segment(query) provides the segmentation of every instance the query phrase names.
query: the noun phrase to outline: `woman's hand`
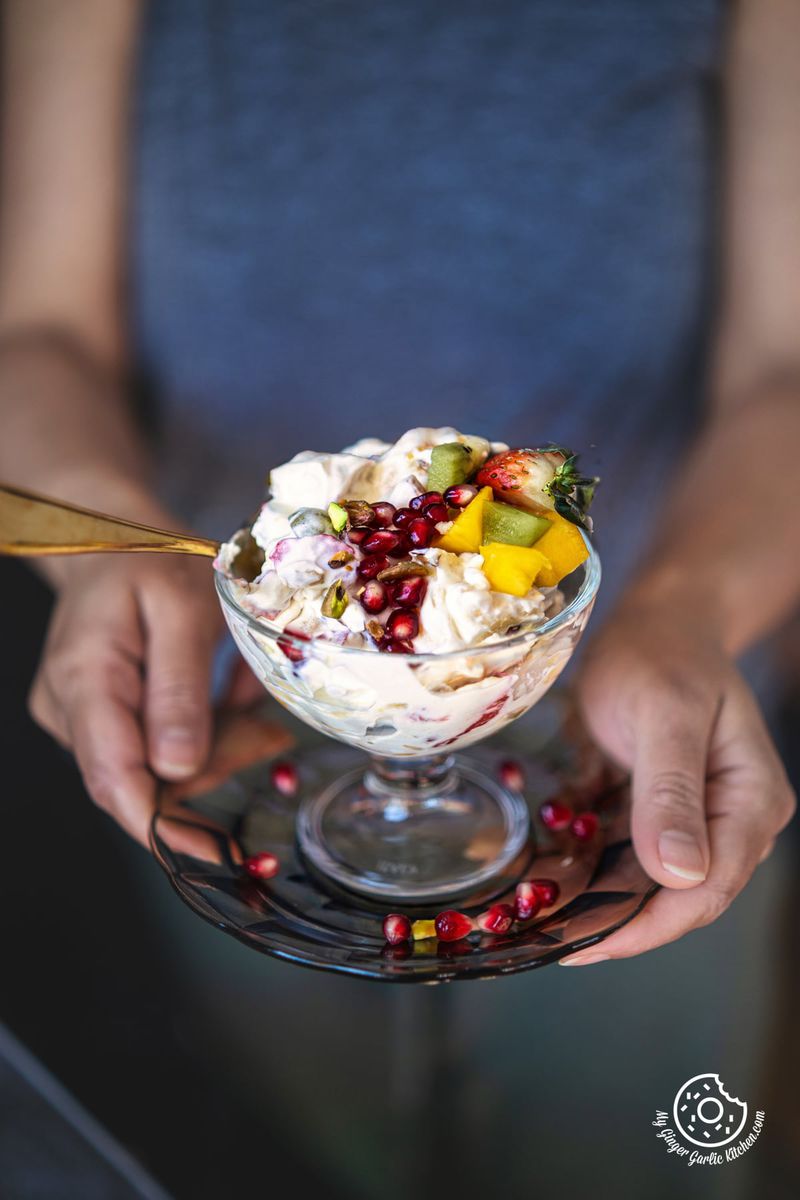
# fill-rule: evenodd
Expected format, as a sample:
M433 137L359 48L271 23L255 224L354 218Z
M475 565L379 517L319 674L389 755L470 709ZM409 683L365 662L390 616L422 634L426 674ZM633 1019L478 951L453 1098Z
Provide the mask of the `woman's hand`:
M156 775L173 781L192 775L204 764L209 750L210 727L209 675L213 650L223 625L207 562L180 556L119 555L77 557L62 567L62 584L30 698L30 711L37 722L75 755L92 800L116 819L128 833L145 845L154 804Z
M636 919L606 939L601 946L571 956L563 962L573 965L631 956L668 942L717 918L745 885L757 865L769 854L776 836L792 817L796 803L780 760L752 694L719 645L712 625L688 620L685 613L671 605L631 603L621 608L589 650L580 681L580 694L587 723L601 746L632 773L632 838L637 855L648 874L664 887Z

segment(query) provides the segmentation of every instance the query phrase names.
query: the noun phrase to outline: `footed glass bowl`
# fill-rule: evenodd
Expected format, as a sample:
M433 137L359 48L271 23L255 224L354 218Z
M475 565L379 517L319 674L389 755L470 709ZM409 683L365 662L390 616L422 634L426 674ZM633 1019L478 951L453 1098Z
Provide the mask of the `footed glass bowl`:
M329 640L296 637L251 614L239 604L231 580L219 570L214 575L226 622L243 656L268 691L286 708L319 732L368 752L369 758L303 799L297 814L297 843L307 866L340 887L377 900L412 903L460 897L498 878L525 850L530 838L530 814L521 796L475 764L460 762L455 752L499 731L531 708L555 682L571 656L590 615L601 576L599 558L590 546L587 561L562 583L565 605L554 616L487 645L441 654L394 655L344 646Z

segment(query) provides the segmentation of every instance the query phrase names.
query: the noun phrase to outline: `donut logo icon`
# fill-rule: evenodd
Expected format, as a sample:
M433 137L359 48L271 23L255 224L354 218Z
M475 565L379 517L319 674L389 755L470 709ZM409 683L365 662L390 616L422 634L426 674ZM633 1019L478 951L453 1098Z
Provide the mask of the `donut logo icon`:
M685 1082L679 1089L675 1097L673 1108L673 1117L677 1128L686 1140L700 1147L719 1147L727 1145L739 1136L747 1119L748 1107L746 1103L728 1094L718 1075L714 1073L703 1073L695 1076Z

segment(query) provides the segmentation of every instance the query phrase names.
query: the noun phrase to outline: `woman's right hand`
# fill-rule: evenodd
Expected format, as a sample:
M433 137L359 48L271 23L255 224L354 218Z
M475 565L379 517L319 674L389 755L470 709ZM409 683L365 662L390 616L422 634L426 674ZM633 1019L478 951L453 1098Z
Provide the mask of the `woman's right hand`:
M223 625L207 561L188 557L146 554L80 556L61 564L61 585L29 701L32 717L75 756L92 799L145 847L155 798L155 776L174 781L191 775L203 765L209 752L210 716L209 682L212 654Z

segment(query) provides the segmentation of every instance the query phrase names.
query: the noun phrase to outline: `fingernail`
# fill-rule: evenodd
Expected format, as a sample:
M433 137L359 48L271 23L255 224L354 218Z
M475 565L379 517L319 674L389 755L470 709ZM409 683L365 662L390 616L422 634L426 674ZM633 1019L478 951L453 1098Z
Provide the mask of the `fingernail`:
M177 727L170 729L165 729L160 732L156 746L155 756L159 769L173 773L189 774L195 771L197 767L197 753L196 740L192 731Z
M693 835L681 831L669 830L660 835L658 841L659 856L664 869L683 879L700 882L706 878L707 870L704 853Z
M559 960L559 965L564 966L580 966L610 960L610 955L600 952L586 951L588 952L580 952Z

